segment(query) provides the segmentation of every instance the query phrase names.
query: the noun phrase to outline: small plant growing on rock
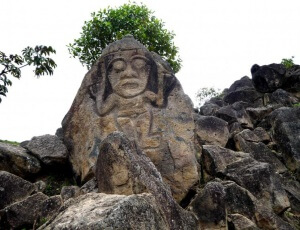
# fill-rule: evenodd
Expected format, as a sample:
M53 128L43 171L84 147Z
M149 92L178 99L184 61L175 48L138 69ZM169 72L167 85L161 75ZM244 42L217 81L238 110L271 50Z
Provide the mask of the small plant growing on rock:
M293 62L294 56L290 57L292 58L287 59L283 58L281 62L281 64L282 64L287 68L285 69L289 69L294 66L294 60Z

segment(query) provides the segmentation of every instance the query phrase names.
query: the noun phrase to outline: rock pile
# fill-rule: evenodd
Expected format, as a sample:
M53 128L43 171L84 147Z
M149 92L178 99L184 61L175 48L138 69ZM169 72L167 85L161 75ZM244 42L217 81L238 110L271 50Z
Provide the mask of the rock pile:
M209 100L195 113L190 99L186 96L168 64L155 53L151 53L131 36L126 37L109 45L85 77L72 105L56 135L44 135L21 143L19 147L0 142L0 229L189 229L300 229L300 219L300 66L296 65L289 69L277 64L265 66L254 65L251 70L253 78L244 77L235 82L218 97Z

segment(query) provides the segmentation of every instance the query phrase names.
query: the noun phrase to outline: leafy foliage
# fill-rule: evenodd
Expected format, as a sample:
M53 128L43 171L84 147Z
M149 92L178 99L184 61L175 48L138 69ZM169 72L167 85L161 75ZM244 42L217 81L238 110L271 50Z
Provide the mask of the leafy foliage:
M213 97L217 97L221 95L220 89L216 89L212 87L204 87L199 89L196 95L196 98L198 103L198 107L199 107L204 104L204 102L208 100Z
M292 68L290 67L294 66L294 64L293 60L294 56L293 56L289 59L282 59L281 64L283 64L286 68L287 69Z
M81 63L89 68L91 67L101 54L103 49L110 43L118 39L121 39L124 35L131 34L151 51L153 51L157 53L169 62L175 72L179 72L181 65L181 59L177 56L178 52L178 48L174 45L173 40L175 34L165 29L162 21L153 16L153 12L144 5L131 4L129 3L114 9L109 7L107 8L91 14L92 18L90 21L86 21L82 28L81 37L68 45L70 54L74 57L78 57Z
M34 48L30 47L26 47L26 48L22 50L22 55L12 54L7 56L5 53L0 51L0 65L3 69L0 73L0 95L5 97L8 91L7 87L12 85L12 81L8 78L8 74L14 77L19 79L21 76L21 68L32 65L35 66L34 72L35 76L39 77L40 76L45 74L49 75L53 75L53 69L57 66L55 62L51 58L47 57L52 53L57 53L51 46L45 46L41 45ZM1 96L0 98L0 102L2 101Z

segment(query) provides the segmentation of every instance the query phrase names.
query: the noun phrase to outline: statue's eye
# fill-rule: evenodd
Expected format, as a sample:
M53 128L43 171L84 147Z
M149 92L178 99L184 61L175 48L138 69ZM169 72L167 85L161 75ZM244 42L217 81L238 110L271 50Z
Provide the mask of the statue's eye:
M132 66L137 69L141 69L145 67L146 65L146 60L141 58L136 58L132 60Z
M126 63L122 60L117 60L113 62L112 66L114 70L120 72L118 71L122 71L125 70L126 66Z

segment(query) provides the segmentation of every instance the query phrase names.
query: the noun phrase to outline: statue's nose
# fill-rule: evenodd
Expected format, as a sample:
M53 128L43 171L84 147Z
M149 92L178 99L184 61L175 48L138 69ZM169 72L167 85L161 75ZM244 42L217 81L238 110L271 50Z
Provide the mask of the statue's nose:
M131 65L127 65L127 67L123 72L121 78L137 78L138 76L137 72L136 71L132 69Z

